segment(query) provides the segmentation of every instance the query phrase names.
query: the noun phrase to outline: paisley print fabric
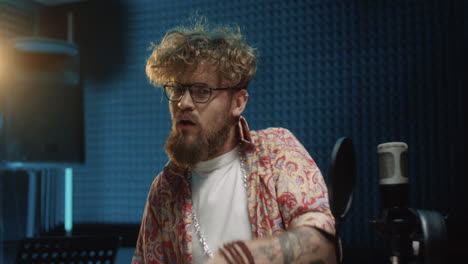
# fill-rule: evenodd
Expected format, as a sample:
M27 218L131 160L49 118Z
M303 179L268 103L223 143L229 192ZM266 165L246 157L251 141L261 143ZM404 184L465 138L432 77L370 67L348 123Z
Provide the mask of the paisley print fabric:
M302 145L291 132L283 128L270 128L258 131L249 131L247 123L241 116L239 123L240 144L242 153L246 159L245 164L249 182L248 195L248 207L253 238L262 238L277 234L285 230L300 226L312 226L334 235L334 220L329 207L327 187L320 171L316 164ZM180 169L169 162L153 182L148 195L132 264L152 263L192 263L191 245L193 232L191 217L191 193L189 183L186 177L186 171Z

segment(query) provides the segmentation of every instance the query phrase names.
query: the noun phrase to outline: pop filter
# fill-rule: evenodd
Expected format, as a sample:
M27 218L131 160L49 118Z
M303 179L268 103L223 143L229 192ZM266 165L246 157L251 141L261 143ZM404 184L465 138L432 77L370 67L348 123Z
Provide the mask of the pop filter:
M329 199L332 213L336 221L336 229L338 229L338 225L348 212L351 206L352 201L352 197L354 190L356 178L356 164L354 147L350 138L342 137L337 140L332 151L331 159L328 172L329 187Z

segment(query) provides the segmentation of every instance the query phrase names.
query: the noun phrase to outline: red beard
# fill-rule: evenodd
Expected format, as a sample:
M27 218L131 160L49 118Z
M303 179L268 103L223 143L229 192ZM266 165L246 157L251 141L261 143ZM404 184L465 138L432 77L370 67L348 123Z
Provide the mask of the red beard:
M208 160L214 158L226 142L229 136L231 129L234 125L232 118L225 118L224 124L216 131L201 131L199 138L192 142L188 142L187 136L179 132L174 126L165 144L165 149L171 161L182 168L190 168L195 166L199 162Z

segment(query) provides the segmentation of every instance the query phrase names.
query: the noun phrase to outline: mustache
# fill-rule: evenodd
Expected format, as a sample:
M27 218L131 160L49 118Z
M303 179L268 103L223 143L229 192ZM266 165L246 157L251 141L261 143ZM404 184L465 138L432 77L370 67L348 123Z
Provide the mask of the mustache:
M180 111L179 111L174 114L175 120L177 122L184 120L194 122L192 123L197 123L198 121L198 117L192 113L188 111L182 111L184 110Z

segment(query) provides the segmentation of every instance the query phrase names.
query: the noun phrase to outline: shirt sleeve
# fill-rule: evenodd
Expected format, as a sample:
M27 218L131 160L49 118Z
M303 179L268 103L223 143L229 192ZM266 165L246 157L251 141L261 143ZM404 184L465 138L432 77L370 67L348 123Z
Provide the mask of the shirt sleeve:
M162 252L157 248L160 248L159 235L159 227L157 218L151 205L155 192L159 176L158 176L152 185L149 193L146 202L141 224L136 246L134 254L132 260L132 264L150 264L163 263L157 252Z
M317 165L304 147L290 131L286 129L278 129L275 138L276 145L274 148L273 163L276 182L276 192L279 209L286 229L290 229L300 226L311 226L322 230L332 235L335 235L335 222L330 209L327 186L321 173Z

